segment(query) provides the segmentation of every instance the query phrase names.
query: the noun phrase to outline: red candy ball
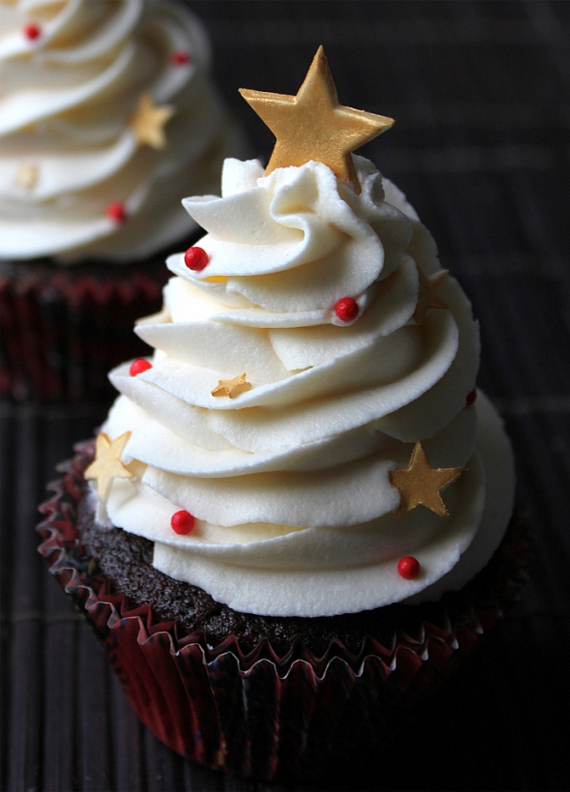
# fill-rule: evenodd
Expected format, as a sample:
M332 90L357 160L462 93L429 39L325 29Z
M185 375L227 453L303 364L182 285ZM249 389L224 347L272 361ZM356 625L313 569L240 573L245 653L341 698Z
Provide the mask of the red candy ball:
M186 265L190 270L197 271L203 270L207 265L209 261L209 257L207 253L203 248L197 247L189 247L184 255L184 260Z
M194 516L185 510L180 510L173 515L171 519L171 526L175 533L181 535L185 535L191 532L194 527L195 521Z
M29 23L23 28L23 32L26 38L31 41L38 39L40 36L42 31L39 25L35 23Z
M131 376L135 376L147 370L152 368L152 364L148 360L141 358L134 360L130 367L129 371Z
M477 396L477 392L476 388L473 388L469 393L466 398L466 406L469 406L473 404L476 400Z
M417 559L411 556L406 556L401 559L398 564L398 573L404 578L410 580L417 578L420 571L420 564Z
M182 50L177 50L172 53L171 57L171 61L173 65L180 66L188 64L191 60L190 54Z
M106 211L106 216L111 220L119 224L125 222L128 218L128 213L123 203L118 201L112 203L107 206Z
M347 322L351 321L357 317L359 310L358 302L351 297L345 297L338 300L335 306L335 311L338 318L342 321Z

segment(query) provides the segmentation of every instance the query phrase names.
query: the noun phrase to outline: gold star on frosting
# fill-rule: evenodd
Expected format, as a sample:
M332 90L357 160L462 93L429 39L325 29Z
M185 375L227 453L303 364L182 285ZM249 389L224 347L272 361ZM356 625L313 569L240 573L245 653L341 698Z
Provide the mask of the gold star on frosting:
M419 283L418 294L418 301L413 316L419 326L424 323L427 312L430 308L443 309L447 309L449 306L440 300L437 294L438 289L449 270L445 269L437 272L430 276L426 276L418 266Z
M417 442L413 450L408 468L391 470L389 476L391 484L399 490L402 498L398 514L402 514L412 510L421 504L440 516L450 516L439 492L442 488L456 479L462 473L462 468L431 468L424 451L421 442Z
M96 452L95 461L85 470L85 479L97 479L97 494L102 502L106 503L113 478L133 478L134 475L121 460L120 457L132 433L126 432L112 442L104 432L98 435L96 441Z
M31 190L36 186L39 176L39 169L37 165L33 163L23 163L18 169L14 181L15 185L25 190Z
M140 98L134 114L130 121L130 125L135 134L137 142L148 145L153 148L158 149L164 148L166 144L166 140L164 132L164 126L174 113L174 108L168 105L162 106L155 106L149 93L145 93Z
M361 192L353 162L351 152L394 125L393 119L345 106L339 104L335 85L322 46L320 46L296 96L285 95L240 88L240 93L275 135L276 143L266 171L267 175L279 167L299 166L311 160L323 163L331 168L337 177L350 183L357 192Z
M242 374L231 379L225 379L218 381L218 385L210 393L215 397L227 396L230 398L234 398L244 392L250 390L252 386L251 383L247 382L245 373Z

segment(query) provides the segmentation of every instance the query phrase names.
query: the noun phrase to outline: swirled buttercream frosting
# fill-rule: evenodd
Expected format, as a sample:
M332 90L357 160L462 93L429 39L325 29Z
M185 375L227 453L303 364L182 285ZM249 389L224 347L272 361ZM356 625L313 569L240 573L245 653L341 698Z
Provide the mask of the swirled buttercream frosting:
M479 361L479 330L464 292L450 275L443 278L434 241L400 191L363 158L354 158L360 194L339 180L326 165L312 161L265 174L259 162L227 159L222 174L222 197L186 198L183 206L208 233L199 242L203 263L196 269L184 253L171 256L166 263L173 275L165 288L163 312L140 322L135 332L156 350L146 366L120 365L110 376L120 393L102 429L111 444L121 437L121 474L110 479L108 498L100 502L99 518L154 542L154 566L174 578L195 584L238 611L281 616L315 616L363 611L395 602L437 598L445 590L460 587L484 565L500 541L512 511L513 475L511 452L498 417L484 396L473 392ZM403 510L404 494L392 472L407 471L418 443L431 471L457 470L441 493L447 516L423 505ZM190 532L176 533L171 520L178 511L190 521ZM401 559L414 558L418 565L413 575L402 574Z
M61 263L92 257L121 261L146 257L180 239L197 228L179 204L188 192L216 191L224 157L236 151L236 133L209 80L209 45L200 23L180 5L134 0L17 0L0 4L0 259L17 260L53 256Z

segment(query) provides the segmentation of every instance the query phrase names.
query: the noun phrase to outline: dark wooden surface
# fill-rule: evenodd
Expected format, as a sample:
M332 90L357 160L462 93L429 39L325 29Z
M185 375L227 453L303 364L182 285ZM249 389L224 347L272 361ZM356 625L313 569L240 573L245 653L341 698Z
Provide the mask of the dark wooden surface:
M514 443L518 468L518 499L526 513L534 547L531 577L518 606L439 695L418 710L391 754L357 763L345 776L317 783L276 787L300 790L564 790L570 788L568 737L570 694L567 653L570 648L570 359L570 5L566 2L363 2L359 0L262 2L197 0L190 5L207 25L215 50L214 74L228 104L249 132L256 151L267 158L272 137L236 92L238 87L296 93L318 44L325 46L342 103L396 117L396 127L361 150L405 191L439 244L442 261L463 283L482 325L483 356L480 383L501 410ZM80 790L86 792L245 790L268 789L269 785L248 783L187 763L157 742L136 720L86 625L80 621L36 554L37 509L57 462L69 456L73 442L89 437L109 405L62 405L0 404L0 570L1 621L0 786L11 792Z

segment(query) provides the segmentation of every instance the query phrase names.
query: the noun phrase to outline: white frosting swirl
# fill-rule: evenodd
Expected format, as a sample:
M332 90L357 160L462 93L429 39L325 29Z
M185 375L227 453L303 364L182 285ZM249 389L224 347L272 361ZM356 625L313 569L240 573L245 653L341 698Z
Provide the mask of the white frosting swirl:
M483 396L472 407L464 406L478 369L479 341L469 302L455 281L447 276L438 293L450 308L428 310L423 325L415 321L420 271L429 276L440 269L435 244L404 196L363 158L354 157L362 192L358 195L337 180L328 166L313 162L264 175L259 162L225 161L221 198L188 198L183 205L209 233L199 242L211 259L200 273L186 268L183 253L169 258L168 267L175 275L166 286L164 312L141 322L136 332L156 349L150 370L130 377L128 363L111 372L111 380L121 393L103 428L112 439L131 431L122 461L135 461L136 480L115 479L107 505L111 522L155 542L154 565L171 576L198 585L236 610L273 615L329 615L378 607L415 596L429 597L461 585L485 563L501 538L512 508L513 474L509 447L495 413ZM390 469L406 467L415 442L421 440L432 467L466 468L444 495L451 517L442 518L422 507L396 517L401 494L390 482ZM235 398L211 395L218 381L244 373L253 387ZM170 529L170 516L181 508L196 516L196 528L183 537ZM359 317L348 324L335 314L336 301L350 295L360 304ZM399 558L413 554L421 562L421 576L407 581L396 573Z
M61 263L94 256L120 261L147 256L180 239L197 227L179 205L189 191L216 191L223 159L237 144L237 135L209 81L210 46L199 22L183 8L170 3L138 0L21 0L0 4L0 258L18 260L54 255ZM165 127L166 145L160 151L138 141L131 122L141 97L148 93L157 107L169 106L175 111ZM122 204L129 220L121 223L105 213L113 202Z

